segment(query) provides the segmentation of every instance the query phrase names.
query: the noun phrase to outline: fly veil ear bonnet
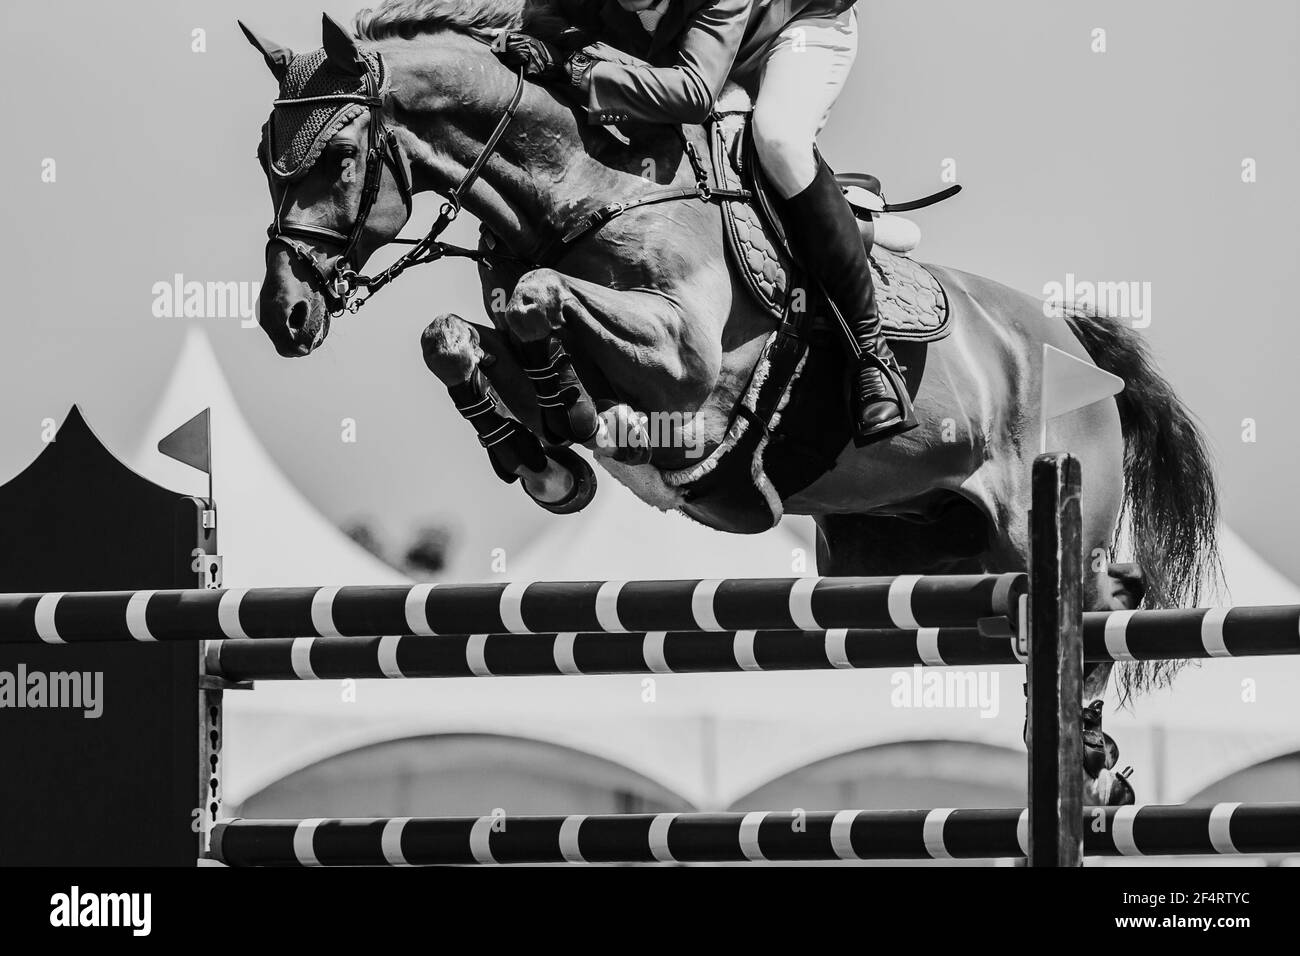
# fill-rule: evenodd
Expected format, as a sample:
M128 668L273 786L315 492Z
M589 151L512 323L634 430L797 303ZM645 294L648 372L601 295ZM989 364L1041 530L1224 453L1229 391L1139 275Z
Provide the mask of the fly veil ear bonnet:
M259 37L241 22L240 28L263 56L279 83L279 96L263 129L259 156L271 180L276 215L267 236L286 245L297 259L314 271L334 313L341 310L352 291L357 266L351 258L364 231L366 222L380 191L384 168L391 168L409 219L413 195L409 161L392 131L383 122L382 107L390 86L388 69L380 53L361 49L342 26L325 14L323 25L323 48L302 55ZM349 233L313 223L292 222L284 217L288 196L287 184L308 174L331 138L368 110L370 116L365 174L358 209ZM302 240L324 240L343 244L339 255L322 259Z
M367 110L366 99L372 96L383 97L389 90L388 70L378 52L358 51L365 68L358 74L341 73L332 63L324 48L293 56L279 77L279 97L264 129L263 155L272 174L282 181L291 181L307 173L315 163L329 140Z

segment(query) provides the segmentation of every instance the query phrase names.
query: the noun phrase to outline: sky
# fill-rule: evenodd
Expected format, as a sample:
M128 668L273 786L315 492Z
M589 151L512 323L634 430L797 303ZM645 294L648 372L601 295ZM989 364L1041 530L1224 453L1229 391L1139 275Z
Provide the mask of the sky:
M42 425L79 401L100 435L124 453L135 446L188 327L202 324L253 427L294 483L335 522L367 519L395 538L428 521L450 523L462 548L487 562L494 547L516 547L557 521L493 478L480 449L420 360L419 332L440 311L481 319L476 276L467 263L439 264L410 273L361 316L338 321L325 348L307 360L279 359L262 332L233 318L156 318L153 286L173 279L260 283L268 202L254 149L275 89L270 74L235 26L235 18L298 50L319 46L320 3L48 1L0 7L6 135L0 161L5 229L0 231L4 337L0 349L0 481L19 471L38 452ZM863 0L860 58L821 143L833 166L880 174L889 195L905 198L937 189L943 168L954 167L966 190L957 199L915 215L926 236L917 258L976 272L1034 293L1069 279L1134 283L1150 292L1143 333L1168 378L1205 428L1218 462L1227 519L1254 547L1293 578L1300 578L1300 515L1290 502L1298 461L1295 272L1300 253L1299 5L1274 0L1047 3L1024 0ZM437 201L423 196L410 232L432 219ZM361 4L335 2L324 8L346 23ZM447 236L472 243L474 224L465 220ZM356 421L356 442L341 441L344 419ZM1255 182L1242 182L1247 160L1253 160ZM193 50L196 29L207 47Z

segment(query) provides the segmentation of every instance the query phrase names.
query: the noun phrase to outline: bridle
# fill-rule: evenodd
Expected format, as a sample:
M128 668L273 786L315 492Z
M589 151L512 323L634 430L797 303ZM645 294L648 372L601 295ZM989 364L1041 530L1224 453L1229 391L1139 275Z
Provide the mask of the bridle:
M410 219L414 194L410 165L393 130L382 121L383 99L380 74L367 63L364 92L274 100L273 107L298 106L308 103L357 103L369 109L366 169L359 205L349 234L328 227L288 220L283 215L290 191L286 188L279 200L272 223L267 230L268 238L286 246L294 257L310 270L316 290L324 297L331 317L358 310L376 293L410 267L450 256L483 259L482 253L438 241L438 237L455 221L461 210L463 198L479 176L513 120L522 99L525 81L522 70L518 71L516 89L490 137L459 182L448 194L431 229L420 239L396 237L388 242L411 245L411 249L374 277L360 275L353 257L380 191L385 167L390 168ZM335 256L319 257L303 239L323 239L342 244L342 251ZM271 170L271 120L267 120L266 167Z

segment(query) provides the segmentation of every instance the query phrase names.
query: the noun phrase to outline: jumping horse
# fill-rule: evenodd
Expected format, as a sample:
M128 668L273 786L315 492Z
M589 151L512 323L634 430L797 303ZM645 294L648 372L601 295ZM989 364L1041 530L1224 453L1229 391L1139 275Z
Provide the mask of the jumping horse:
M765 530L786 514L812 515L818 526L818 566L823 574L969 573L1026 570L1031 461L1038 449L1043 345L1050 345L1123 378L1123 393L1052 420L1051 438L1084 461L1083 513L1089 609L1182 606L1193 602L1216 568L1217 492L1207 447L1192 417L1154 366L1139 335L1114 318L1077 311L1049 319L1040 300L979 276L877 253L880 264L931 289L945 313L941 334L901 336L896 345L921 428L861 450L849 440L842 359L833 335L789 275L756 290L754 270L737 261L737 206L759 205L758 175L722 182L745 151L713 129L738 120L719 116L709 127L596 127L561 93L527 82L500 64L488 45L496 30L518 26L522 4L466 0L421 5L418 20L394 2L358 15L359 40L326 16L321 49L299 55L244 28L281 85L259 149L276 211L266 246L259 321L281 356L308 356L325 342L332 319L356 309L410 266L456 255L477 261L491 327L440 314L422 334L424 359L477 432L497 473L555 512L577 511L595 493L594 471L570 446L583 444L606 470L655 507L679 510L713 528L745 534ZM428 190L445 199L431 232L417 241L400 238L415 194ZM1123 695L1168 681L1172 665L1146 662L1121 670ZM483 224L478 249L453 247L438 238L463 209ZM1083 783L1090 803L1132 800L1123 778L1107 770ZM412 245L393 265L369 278L359 272L375 250L395 241ZM748 237L782 262L777 224L768 221ZM1099 696L1109 679L1110 664L1092 667L1085 693ZM1113 564L1122 525L1134 563ZM647 439L646 415L671 423L656 442Z

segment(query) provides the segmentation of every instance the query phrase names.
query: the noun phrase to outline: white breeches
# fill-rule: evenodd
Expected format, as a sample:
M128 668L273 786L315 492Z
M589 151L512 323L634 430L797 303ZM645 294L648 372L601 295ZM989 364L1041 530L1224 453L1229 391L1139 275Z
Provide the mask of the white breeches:
M791 198L812 183L816 170L813 145L846 81L858 51L858 25L855 10L851 7L836 17L803 19L792 22L769 47L761 67L753 119L756 150L765 173L784 199Z

